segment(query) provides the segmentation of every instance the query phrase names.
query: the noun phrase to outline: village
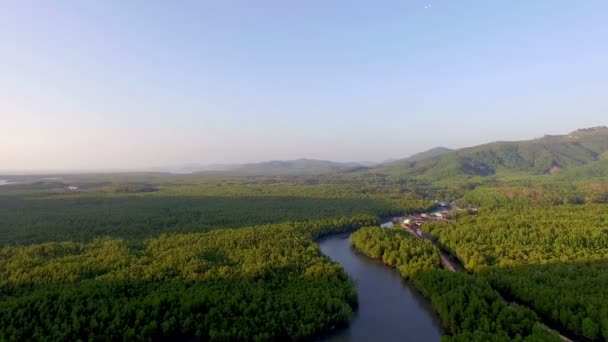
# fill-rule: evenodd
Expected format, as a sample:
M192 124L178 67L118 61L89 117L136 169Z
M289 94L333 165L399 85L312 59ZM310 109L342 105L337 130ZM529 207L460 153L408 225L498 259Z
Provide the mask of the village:
M435 201L436 205L429 213L418 213L406 216L397 216L392 218L391 220L381 224L381 227L386 228L394 228L396 225L422 238L424 237L421 228L426 222L449 222L449 215L451 212L468 211L474 213L478 210L472 207L465 209L457 207L451 203L440 201Z
M458 261L454 260L450 257L449 253L442 249L432 238L429 233L424 233L421 228L426 222L451 222L450 214L457 212L462 212L466 211L470 214L476 214L478 209L472 206L465 208L461 208L452 203L437 201L436 199L434 208L428 212L418 213L407 216L397 216L386 222L379 225L383 228L392 228L396 226L400 227L406 232L420 239L428 240L439 248L440 257L442 266L450 271L455 272L463 269Z

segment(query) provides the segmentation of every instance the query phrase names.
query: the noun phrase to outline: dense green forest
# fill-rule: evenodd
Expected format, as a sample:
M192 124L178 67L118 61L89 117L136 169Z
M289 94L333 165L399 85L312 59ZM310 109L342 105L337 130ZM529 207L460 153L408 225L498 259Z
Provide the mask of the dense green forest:
M538 318L534 312L522 307L505 303L501 296L492 288L484 278L478 276L436 269L419 272L412 279L413 283L430 301L439 314L443 325L450 331L450 335L443 338L444 341L553 341L560 341L559 336L544 330L538 321Z
M347 324L357 304L355 288L341 267L322 256L314 240L324 235L376 224L378 215L428 210L434 202L419 194L368 184L307 184L289 177L173 177L116 175L99 177L83 176L58 180L29 180L0 190L0 340L152 340L181 337L197 337L203 340L297 340L309 338ZM77 190L67 189L71 185L78 186Z
M408 278L412 275L420 271L439 267L440 263L440 259L438 251L431 243L425 240L414 239L407 233L400 229L386 229L378 227L364 227L353 233L350 238L354 247L371 258L381 259L385 264L397 268L404 278Z
M362 187L331 185L315 185L311 186L278 184L267 185L259 183L247 184L246 179L239 182L227 182L189 184L161 184L156 192L129 193L124 191L124 183L99 187L85 188L79 192L70 192L59 186L41 191L40 184L34 187L30 184L15 187L12 191L0 192L0 245L12 243L32 243L63 240L88 241L97 237L107 236L133 240L157 236L162 233L173 233L201 232L214 229L342 217L362 214L382 215L423 210L432 206L432 202L417 194L393 192L383 193Z
M481 208L477 215L465 215L451 223L433 223L424 227L442 244L462 260L466 268L487 278L493 287L534 309L537 313L558 323L572 332L592 340L608 340L608 292L605 288L608 281L608 207L604 204L566 205L534 205L516 201L492 207Z
M53 242L23 246L5 246L0 251L0 340L109 340L158 339L164 337L195 336L205 340L292 340L304 338L346 324L357 304L356 293L349 279L341 267L321 255L313 238L332 232L339 232L374 223L375 217L357 217L344 219L273 225L190 234L166 234L132 246L119 239L98 239L87 243L73 242Z
M409 279L428 298L439 315L443 325L450 333L444 340L453 341L559 341L559 337L547 332L540 327L537 316L530 310L520 307L507 305L498 293L494 291L486 279L476 276L440 270L440 259L438 250L431 242L416 238L400 229L385 229L378 227L363 227L351 235L351 242L355 248L368 256L381 259L386 264L397 268L404 278Z
M330 165L322 173L290 171L320 163L280 164L281 172L256 175L256 169L276 164L249 165L249 173L171 175L162 173L7 177L16 183L0 186L0 340L152 340L196 337L205 340L305 340L347 324L358 304L353 284L341 267L322 256L314 240L324 235L362 228L350 238L355 248L394 267L430 300L448 333L445 340L468 341L554 341L558 338L539 325L540 319L590 341L608 340L608 202L606 163L608 129L596 128L522 142L499 142L460 150L436 149L397 162L375 167ZM397 229L375 228L378 216L429 211L437 200L454 201L463 208L479 208L452 212L449 223L432 223L423 225L436 241L462 261L468 273L451 273L440 269L437 247ZM509 304L502 297L527 307Z
M573 183L551 182L546 184L507 185L490 187L479 187L464 194L463 198L459 201L461 205L468 206L481 206L485 208L499 208L514 205L543 205L548 206L553 205L576 204L597 204L608 203L608 183L597 182L593 183Z

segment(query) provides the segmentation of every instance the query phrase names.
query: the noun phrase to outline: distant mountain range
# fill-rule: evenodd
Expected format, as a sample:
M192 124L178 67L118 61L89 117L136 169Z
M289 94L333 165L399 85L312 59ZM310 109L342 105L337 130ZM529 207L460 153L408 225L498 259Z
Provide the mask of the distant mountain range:
M243 164L233 168L230 171L238 173L253 174L269 174L273 175L278 174L300 174L321 173L342 171L351 170L359 168L366 168L363 164L354 162L346 163L312 159L295 159L297 160L277 161L270 161L258 163Z
M324 160L308 159L303 158L292 160L282 160L268 161L256 163L238 164L212 164L208 165L194 164L185 165L171 169L172 173L215 172L254 175L274 175L297 174L312 174L355 170L356 169L377 165L369 162L336 162Z
M524 172L532 174L554 174L566 172L565 174L584 173L592 175L608 173L608 127L602 126L578 130L566 135L547 135L541 138L524 141L500 141L456 150L444 147L436 147L399 160L388 160L382 163L354 162L349 163L310 159L282 160L243 164L188 165L175 169L174 172L216 172L255 175L318 174L322 173L341 172L381 173L397 177L412 178L438 179L462 176L487 176L502 172ZM583 168L576 172L571 170L582 167Z
M403 177L416 177L432 179L436 179L467 175L482 176L489 176L501 171L508 172L524 172L532 174L555 174L563 171L585 166L594 172L602 169L602 165L608 165L603 161L608 158L608 127L601 127L580 129L567 135L547 135L538 139L524 141L496 142L452 151L444 148L437 148L390 164L376 167L372 171Z

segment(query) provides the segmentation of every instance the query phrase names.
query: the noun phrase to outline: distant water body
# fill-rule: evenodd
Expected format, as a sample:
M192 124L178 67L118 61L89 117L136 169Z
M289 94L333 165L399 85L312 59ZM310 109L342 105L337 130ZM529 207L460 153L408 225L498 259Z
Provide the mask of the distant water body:
M376 260L371 259L359 253L352 247L348 238L350 234L342 234L325 238L319 242L321 251L333 261L340 263L354 281L357 289L359 301L359 307L354 318L347 327L319 340L326 342L413 341L441 341L442 331L439 319L427 301L406 282L402 278L397 271Z
M6 180L1 180L0 178L0 186L6 185L17 184L17 182L13 182Z

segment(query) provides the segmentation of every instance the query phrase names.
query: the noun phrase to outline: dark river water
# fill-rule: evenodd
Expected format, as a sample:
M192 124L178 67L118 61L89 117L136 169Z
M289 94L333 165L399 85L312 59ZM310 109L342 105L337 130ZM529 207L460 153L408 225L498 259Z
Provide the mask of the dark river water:
M410 285L403 281L397 270L391 269L380 262L369 258L356 252L352 247L348 238L349 234L342 234L329 237L319 241L321 251L334 261L340 263L355 282L358 293L359 307L354 318L348 328L343 329L321 339L321 341L330 341L334 342L355 341L367 342L374 341L440 341L442 331L439 320L428 303Z

